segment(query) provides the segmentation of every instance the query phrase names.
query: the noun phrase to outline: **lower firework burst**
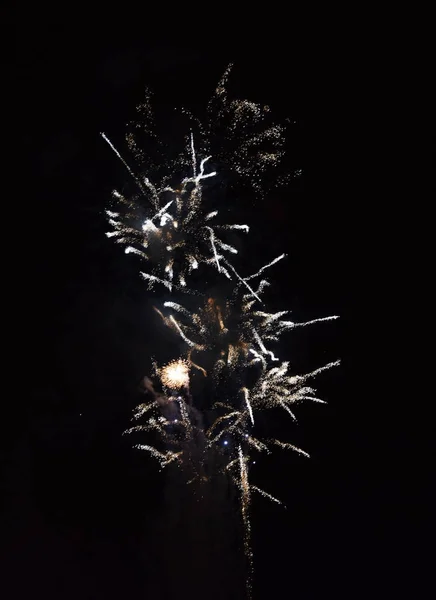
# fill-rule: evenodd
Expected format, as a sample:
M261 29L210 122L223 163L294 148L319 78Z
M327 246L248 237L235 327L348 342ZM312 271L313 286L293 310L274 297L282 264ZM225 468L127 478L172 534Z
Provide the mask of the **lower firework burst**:
M160 440L167 449L163 452L151 446L137 446L146 450L164 466L174 462L188 474L189 481L205 481L220 474L227 474L239 491L242 521L244 525L244 546L251 579L252 565L249 510L252 491L274 502L281 503L278 499L249 481L249 465L255 453L270 453L274 447L293 451L307 458L309 454L291 443L274 438L260 439L255 433L256 413L270 409L284 409L295 422L294 406L303 401L323 402L316 394L316 390L308 382L322 372L340 364L337 360L304 375L291 375L288 361L281 361L269 347L270 343L277 342L284 331L297 327L338 318L334 316L301 323L282 320L287 311L273 313L257 310L257 296L265 286L260 284L256 292L244 294L240 288L232 300L220 303L210 297L193 313L178 303L167 301L162 307L168 314L156 309L163 321L186 346L185 355L160 368L156 367L155 372L164 392L163 398L153 395L149 405L153 411L148 417L144 430L154 429L160 433ZM202 383L193 399L190 390L190 375L199 374ZM219 469L211 472L210 463ZM134 426L130 432L142 429Z

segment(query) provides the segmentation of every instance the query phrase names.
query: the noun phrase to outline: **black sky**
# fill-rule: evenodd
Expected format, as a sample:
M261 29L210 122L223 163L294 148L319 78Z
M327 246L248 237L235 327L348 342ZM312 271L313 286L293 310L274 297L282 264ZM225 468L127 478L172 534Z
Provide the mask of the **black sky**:
M400 597L408 574L397 570L415 523L396 479L401 469L395 459L395 448L386 442L382 425L374 425L374 402L381 402L366 379L355 375L362 354L354 332L358 320L355 282L370 277L351 256L356 250L355 237L360 235L359 183L346 172L351 163L346 143L359 118L350 111L340 112L349 92L327 64L320 79L285 37L270 45L247 34L246 39L210 35L193 42L185 29L178 35L141 34L140 23L127 28L51 23L41 20L18 27L13 86L16 91L20 152L25 166L17 186L17 218L32 222L27 244L25 293L27 316L22 373L16 392L19 420L6 460L5 561L12 588L22 598L31 591L49 598L160 597L156 580L172 577L171 557L155 566L152 555L169 540L155 526L162 521L164 486L154 464L133 452L122 434L138 399L137 386L147 367L151 350L161 331L151 312L152 299L137 276L137 266L105 238L104 207L111 191L127 174L98 134L102 130L118 142L146 84L154 89L160 109L182 104L194 108L203 106L230 59L235 63L234 94L269 104L279 117L290 117L289 165L303 170L303 177L263 205L257 202L249 215L257 262L263 264L262 251L272 258L284 250L289 256L275 282L277 308L291 308L297 320L339 313L342 321L294 336L285 344L296 366L342 357L342 367L320 379L319 388L329 405L299 408L300 426L289 429L290 440L311 452L310 462L289 455L258 464L258 484L283 499L288 509L255 500L252 517L256 571L256 597L321 598ZM188 577L199 577L194 557Z

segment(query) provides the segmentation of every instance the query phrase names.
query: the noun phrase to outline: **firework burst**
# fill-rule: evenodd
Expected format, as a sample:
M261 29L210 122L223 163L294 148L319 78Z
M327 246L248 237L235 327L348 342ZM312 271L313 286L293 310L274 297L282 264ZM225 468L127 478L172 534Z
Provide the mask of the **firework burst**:
M223 238L227 231L249 232L248 224L220 223L217 208L204 201L205 192L212 183L221 184L225 173L230 173L247 182L261 196L265 191L265 174L279 166L283 153L285 126L265 124L270 109L246 100L229 100L226 86L231 69L230 65L219 83L208 105L207 115L204 124L183 109L182 114L189 119L190 132L183 140L182 150L171 160L165 153L166 148L161 142L155 131L150 91L146 90L145 101L138 106L138 120L130 123L130 130L125 137L133 166L120 153L104 132L103 137L127 169L136 187L135 194L125 194L114 189L111 208L105 212L112 229L106 235L125 246L125 253L135 254L147 262L149 269L140 275L147 281L150 290L156 284L164 285L171 292L174 288L188 292L187 279L202 265L211 265L228 278L235 277L241 279L229 260L230 255L239 253L237 249ZM137 140L141 133L146 135L150 147L150 140L154 141L153 149L146 153ZM220 167L220 177L217 183L217 171L209 167L212 162ZM268 179L279 185L283 178L276 176Z
M155 132L149 94L138 108L139 120L132 123L127 138L129 151L135 162L135 168L120 154L106 135L101 134L126 167L137 190L134 194L113 193L113 204L106 213L112 229L106 235L125 247L125 253L138 255L151 268L140 273L151 289L156 284L162 285L170 292L191 292L200 296L190 304L167 299L156 309L165 324L175 332L185 350L171 362L154 368L154 383L147 379L144 384L145 402L138 406L132 419L137 423L125 433L153 433L158 443L135 444L158 461L161 467L176 465L185 472L187 482L205 481L225 473L239 490L245 549L250 573L248 588L250 594L252 563L249 511L252 491L274 502L281 502L249 481L249 465L253 453L271 453L274 447L292 451L307 457L309 453L285 441L255 437L258 411L281 408L295 421L294 406L303 401L323 402L309 383L315 376L339 364L337 360L304 375L292 375L289 363L278 356L277 344L283 332L339 317L331 316L300 323L288 320L289 311L268 312L262 295L269 284L263 273L285 258L283 253L248 276L241 275L231 260L239 250L224 237L228 231L249 233L249 225L220 223L216 206L210 204L213 188L230 172L250 184L253 190L261 195L265 192L267 179L278 186L282 177L264 177L271 169L277 169L284 152L284 126L267 123L269 108L244 100L230 100L227 91L230 66L217 86L208 108L206 120L202 123L185 110L181 112L189 119L189 133L185 136L182 151L170 160L163 157L164 146ZM219 285L224 284L221 300L201 292L198 271L204 267L212 268ZM153 160L138 142L138 133L145 133L158 150Z
M190 120L190 124L198 133L201 152L213 155L215 160L226 174L239 178L260 197L263 197L270 187L279 187L285 184L290 175L276 175L284 157L286 125L270 122L270 107L244 99L231 98L228 91L229 81L233 67L230 63L218 84L207 106L207 113L204 124L197 119L187 110L182 111Z
M186 360L179 359L171 362L158 370L158 373L163 386L170 390L176 390L182 388L189 388L189 365Z
M125 252L137 255L152 266L151 273L141 271L141 276L147 281L150 289L158 282L171 291L175 288L187 291L187 278L203 264L212 266L229 278L231 277L223 263L227 254L237 254L238 250L221 239L226 230L236 230L248 232L248 226L236 224L216 224L217 210L206 210L203 204L203 190L204 180L217 176L215 171L205 172L206 164L210 156L202 159L197 170L197 163L193 138L191 134L192 166L191 176L183 178L177 186L166 184L160 187L155 186L145 177L141 186L147 202L139 202L137 198L129 199L117 191L113 192L114 209L105 211L112 229L106 235L125 246ZM151 204L151 213L147 210Z
M164 323L183 339L187 347L187 358L195 367L200 368L193 361L193 357L200 356L205 352L215 357L213 366L212 375L217 376L227 368L234 375L238 368L244 370L250 365L259 362L266 368L268 358L274 362L280 360L267 345L278 341L283 332L299 327L303 327L317 323L337 319L336 315L298 323L283 318L289 311L271 313L258 309L260 297L268 283L264 278L255 290L245 294L241 290L241 284L237 285L231 299L221 302L209 297L204 305L192 313L179 303L167 301L162 305L168 314L164 315L162 311L156 308ZM247 284L249 277L243 279L242 283ZM264 267L255 274L258 275L266 268ZM201 369L206 376L205 369Z

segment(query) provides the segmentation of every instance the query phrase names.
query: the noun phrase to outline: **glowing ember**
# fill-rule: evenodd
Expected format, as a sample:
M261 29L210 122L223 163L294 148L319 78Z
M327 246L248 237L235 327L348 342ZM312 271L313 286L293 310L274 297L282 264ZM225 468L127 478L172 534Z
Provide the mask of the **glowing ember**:
M178 389L184 387L189 388L189 364L184 360L180 359L171 362L167 365L160 369L160 377L163 385L171 390Z

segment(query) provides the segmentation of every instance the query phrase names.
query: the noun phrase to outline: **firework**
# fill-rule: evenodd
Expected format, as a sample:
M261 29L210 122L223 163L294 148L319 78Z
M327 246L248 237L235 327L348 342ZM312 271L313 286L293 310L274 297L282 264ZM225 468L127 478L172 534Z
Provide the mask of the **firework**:
M272 350L267 348L266 344L279 341L280 336L286 331L318 323L338 319L336 315L298 323L281 318L290 312L284 311L272 313L256 309L257 300L269 282L262 280L257 289L248 294L243 294L236 288L232 299L220 303L212 298L208 298L205 304L192 313L182 305L171 301L166 301L162 307L171 313L166 317L160 309L156 309L166 325L178 334L188 347L187 358L192 364L192 357L199 355L206 351L216 356L213 369L213 375L217 375L227 368L235 372L238 367L244 369L251 364L259 362L266 368L268 358L274 362L279 360ZM257 275L266 267L262 267Z
M266 180L278 185L283 176L264 177L271 169L278 169L284 154L284 126L267 123L269 108L244 100L230 100L227 89L230 66L220 81L208 106L206 121L200 122L184 109L181 113L189 119L189 131L184 138L181 151L169 158L162 153L164 149L153 123L150 93L138 108L139 120L130 124L132 129L127 135L128 148L133 161L124 158L104 133L104 138L125 166L136 189L134 194L113 192L113 204L106 212L111 229L106 235L125 247L125 252L139 256L151 268L140 272L150 289L157 283L172 293L190 292L198 296L190 302L166 300L156 308L165 325L171 329L184 347L180 356L162 366L154 365L155 384L146 378L144 382L145 401L134 412L133 420L139 423L127 430L128 434L153 432L159 441L155 445L139 443L135 447L145 451L163 467L175 465L186 473L186 482L205 481L225 473L238 489L244 530L244 546L249 568L248 591L251 585L252 559L249 511L252 491L278 504L278 499L250 482L249 465L254 453L271 453L276 448L293 451L308 458L308 453L286 441L255 437L258 411L281 408L295 421L295 406L302 401L323 402L309 383L315 376L339 364L337 360L303 375L292 375L289 362L281 360L277 346L283 332L339 318L334 315L299 323L288 319L289 311L267 312L263 294L270 284L264 273L286 257L283 253L249 275L243 275L234 266L232 256L239 254L234 233L249 234L249 225L221 223L213 191L230 172L249 184L261 197L266 191ZM222 286L221 299L200 291L205 267L215 273L218 284ZM154 157L143 149L137 138L141 132L148 136L147 146L157 148ZM232 244L224 237L232 231Z
M171 362L163 367L159 370L160 378L163 385L170 390L176 390L184 387L189 388L189 365L186 361L179 359Z
M105 212L112 229L106 235L125 246L125 253L138 256L148 264L149 269L140 272L151 290L157 283L171 290L190 291L187 280L202 265L212 266L229 279L233 276L242 281L228 257L239 252L222 237L228 231L248 233L249 225L220 223L217 209L203 200L209 184L217 179L217 171L208 166L212 163L220 166L221 178L230 172L250 184L254 191L262 195L265 191L265 174L279 166L283 155L285 126L266 123L270 108L245 100L229 100L226 87L231 69L230 65L219 83L209 103L205 123L201 123L186 110L180 112L189 119L190 133L184 138L181 151L172 159L165 155L165 148L155 131L150 92L146 91L145 101L138 106L138 120L131 122L126 138L132 164L118 151L105 133L103 137L127 169L136 188L135 193L127 194L114 190L111 207ZM147 136L146 146L150 148L150 140L154 140L153 151L145 152L137 140L141 133ZM284 177L267 178L277 184ZM250 284L243 283L251 291Z
M236 230L248 232L248 226L235 224L214 224L218 211L210 211L203 206L203 182L217 174L213 171L205 173L206 163L210 157L206 157L200 161L198 174L193 136L191 134L192 162L192 172L190 177L184 177L176 187L166 184L160 187L155 186L146 178L141 186L146 201L141 202L127 198L117 191L113 191L113 199L118 209L106 211L109 223L113 229L106 233L108 237L114 238L116 242L125 245L126 254L135 254L151 265L152 272L141 272L141 276L147 281L150 289L157 283L163 284L170 292L173 288L187 290L187 278L203 264L214 266L218 271L229 277L228 271L221 263L227 253L237 254L236 248L224 242L221 238L225 230Z
M286 177L266 177L277 170L284 156L284 149L286 126L269 122L270 108L248 100L234 99L229 98L228 87L229 80L233 65L231 63L218 84L208 106L208 114L207 127L202 130L205 150L215 155L228 169L244 179L247 184L262 197L267 190L267 181L273 181L273 186L277 187L286 181Z

